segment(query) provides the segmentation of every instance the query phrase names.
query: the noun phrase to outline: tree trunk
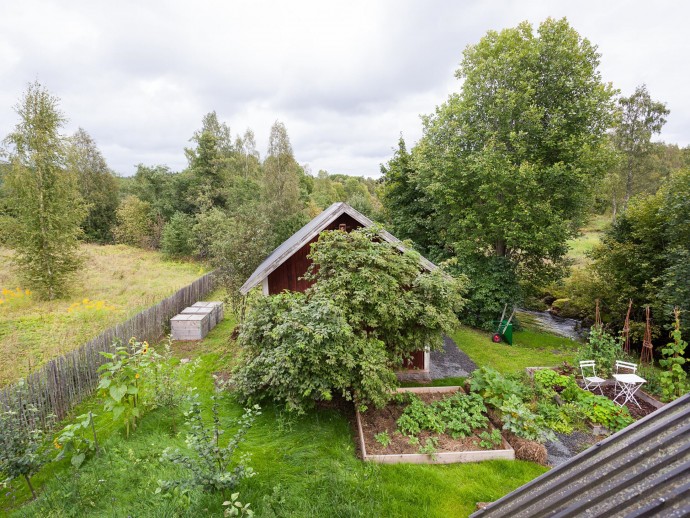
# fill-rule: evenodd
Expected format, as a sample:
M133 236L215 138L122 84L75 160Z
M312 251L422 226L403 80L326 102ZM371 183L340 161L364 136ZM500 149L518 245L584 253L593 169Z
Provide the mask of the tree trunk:
M495 247L496 255L500 257L504 257L507 253L507 249L506 245L505 240L501 239L497 239L496 242Z
M615 192L612 196L612 223L616 223L617 211L617 207L618 209L617 202L617 198L615 194Z
M33 499L36 499L36 495L37 496L33 487L31 483L30 479L28 475L24 474L24 477L30 490L32 494Z

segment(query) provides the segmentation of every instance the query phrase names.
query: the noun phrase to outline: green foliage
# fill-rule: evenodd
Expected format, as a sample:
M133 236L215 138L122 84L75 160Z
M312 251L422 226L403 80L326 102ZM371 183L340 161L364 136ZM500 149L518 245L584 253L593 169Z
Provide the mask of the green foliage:
M462 297L466 282L465 277L454 278L439 269L430 272L422 271L419 254L409 251L402 253L393 245L378 237L379 228L371 227L350 232L324 231L313 245L310 257L313 262L305 277L316 282L310 296L327 298L343 310L346 319L355 332L384 342L391 361L396 362L425 346L435 349L441 349L443 333L451 332L457 324L455 312L460 310L465 301Z
M547 19L535 30L526 21L515 28L488 32L477 44L466 47L457 78L463 80L461 90L424 120L424 136L412 151L411 163L402 147L384 172L391 178L391 196L386 198L393 222L409 216L410 228L399 226L404 231L433 228L441 244L429 243L424 251L443 256L454 255L463 263L479 264L493 256L509 263L492 265L498 272L481 272L475 281L477 298L471 322L484 325L514 291L520 291L516 281L539 284L562 275L568 239L574 236L579 223L586 213L593 188L612 160L605 135L612 122L614 88L601 80L597 48L581 36L564 20ZM489 273L500 275L500 285L491 285ZM490 307L485 314L476 315L488 300Z
M253 510L249 509L251 503L243 504L238 501L239 493L233 493L230 500L223 502L223 506L227 508L224 511L224 517L244 516L251 517L254 515Z
M391 443L391 439L389 435L387 430L382 432L375 434L374 439L385 448L389 446Z
M47 461L47 455L43 448L44 432L34 424L35 409L27 408L25 412L25 419L11 411L0 412L0 475L5 475L2 483L6 484L16 478L23 477L35 499L36 495L30 479Z
M372 403L378 406L384 405L396 383L383 342L374 338L357 335L347 322L343 311L337 304L322 297L307 298L301 293L286 293L260 299L245 319L238 341L244 351L244 360L235 372L234 379L238 390L246 399L255 400L268 398L285 405L287 409L302 413L317 400L331 400L336 393L363 406Z
M142 416L140 388L144 383L140 379L141 375L151 362L148 343L146 342L141 343L132 338L127 346L116 346L116 353L101 352L100 354L110 360L99 367L99 383L97 388L104 399L104 410L111 413L113 421L121 421L125 424L127 438L131 429L136 430L137 420Z
M191 216L180 212L176 212L164 227L161 237L161 249L166 256L172 258L180 258L191 257L195 249L193 228L195 219Z
M599 326L593 326L590 330L590 334L587 342L578 350L577 361L594 360L596 364L598 375L603 378L609 378L613 370L615 361L623 358L622 341L620 337L616 338L605 331Z
M58 109L58 99L52 96L39 83L31 83L22 101L16 108L20 121L13 132L4 140L9 149L10 167L4 172L2 186L9 214L13 217L4 219L4 236L16 252L13 259L24 280L25 286L35 291L41 298L51 300L66 294L71 280L82 263L77 250L81 230L80 226L86 213L78 188L75 174L63 168L66 153L63 137L58 133L66 120Z
M78 416L75 422L67 425L58 433L53 442L54 447L59 450L56 460L60 460L69 454L71 457L71 463L75 468L79 468L86 459L87 454L97 451L98 447L97 438L93 422L94 414L91 412Z
M238 428L226 444L221 446L221 438L225 432L221 427L217 400L212 396L213 403L212 407L213 423L209 426L202 417L201 405L197 399L193 399L190 410L185 414L190 429L186 441L187 447L195 453L191 456L178 450L166 449L161 456L161 461L169 461L184 468L189 472L187 478L170 481L159 481L157 492L179 488L183 489L196 488L211 492L220 491L224 494L229 490L235 489L241 480L254 476L253 468L247 466L248 456L244 455L237 459L237 450L256 419L261 413L258 406L245 409L244 413L237 421Z
M155 246L153 233L154 223L152 216L150 203L141 200L137 196L130 195L123 200L117 210L117 224L113 231L116 242L142 248L154 248Z
M102 244L112 242L113 238L112 229L116 216L116 212L119 202L118 184L114 175L108 167L94 140L84 129L80 128L69 140L67 150L67 165L69 170L76 174L79 191L86 205L87 213L81 225L86 240Z
M664 359L659 359L659 364L667 369L661 374L660 381L664 399L669 401L681 396L688 390L687 375L683 367L686 362L684 355L687 342L682 339L680 327L680 311L677 307L675 310L675 328L671 334L672 341L660 350Z
M673 329L672 310L676 305L683 311L690 311L690 218L687 208L690 204L690 168L674 171L656 194L647 196L636 196L631 199L626 210L606 232L601 245L595 248L592 253L594 270L597 274L606 317L613 320L614 325L621 327L626 313L629 298L644 304L634 304L631 320L644 321L644 305L649 303L656 324L669 329ZM685 334L688 329L683 323L680 330Z
M470 436L478 429L485 428L488 424L488 419L485 415L486 409L481 397L476 394L468 394L458 393L427 405L417 397L410 398L410 402L397 421L398 432L407 436L416 436L423 431L439 434L447 433L455 439Z
M490 431L492 432L485 431L481 432L479 436L481 440L480 443L480 447L487 449L493 449L497 448L501 446L503 440L500 432L497 428Z
M501 406L506 399L513 395L517 396L520 400L526 398L528 391L527 387L522 383L510 377L506 377L494 369L490 367L483 366L473 372L470 381L471 391L478 394L489 404L497 408Z
M542 443L551 440L555 440L555 436L548 426L543 417L532 412L526 404L521 401L517 395L511 395L504 400L502 404L498 407L501 412L501 417L503 424L503 429L508 431L519 437L529 440L536 441Z

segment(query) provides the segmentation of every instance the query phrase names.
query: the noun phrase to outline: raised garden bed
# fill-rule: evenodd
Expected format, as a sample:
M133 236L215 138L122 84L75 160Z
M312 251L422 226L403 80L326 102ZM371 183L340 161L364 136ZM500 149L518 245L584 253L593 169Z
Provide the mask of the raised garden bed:
M495 459L506 459L513 460L515 456L514 450L501 435L500 445L492 449L485 449L480 446L481 439L475 434L468 437L454 438L445 432L439 434L426 431L417 434L418 444L410 444L409 438L397 432L397 421L403 413L406 405L393 402L382 409L371 409L363 414L356 412L357 427L363 460L384 463L413 463L440 464L481 461ZM465 393L460 387L419 387L398 389L398 393L414 393L426 404L442 400L459 392ZM431 439L437 440L433 453L419 453L420 446L425 444ZM375 437L382 432L387 432L391 443L384 447ZM489 423L488 430L493 430Z

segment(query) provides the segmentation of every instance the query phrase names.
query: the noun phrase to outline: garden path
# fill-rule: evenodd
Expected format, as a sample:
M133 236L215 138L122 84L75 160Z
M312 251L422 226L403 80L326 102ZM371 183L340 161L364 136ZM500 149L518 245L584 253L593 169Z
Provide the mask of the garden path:
M478 366L470 359L468 355L458 348L457 344L449 336L444 336L444 346L443 350L431 352L431 362L430 375L431 379L437 379L451 377L468 377Z

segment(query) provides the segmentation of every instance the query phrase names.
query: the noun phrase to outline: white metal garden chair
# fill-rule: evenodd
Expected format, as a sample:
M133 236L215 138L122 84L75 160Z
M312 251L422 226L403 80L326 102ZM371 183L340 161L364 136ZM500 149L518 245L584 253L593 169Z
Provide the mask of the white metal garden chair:
M633 402L639 407L641 407L635 396L635 394L646 380L637 375L637 364L623 361L615 361L615 368L616 372L613 376L616 382L615 388L616 394L614 401L623 407L629 400ZM618 399L622 397L623 399L622 403L618 403Z
M597 387L603 396L601 386L606 380L596 375L596 369L594 360L579 361L579 363L584 385L584 389L594 392Z

